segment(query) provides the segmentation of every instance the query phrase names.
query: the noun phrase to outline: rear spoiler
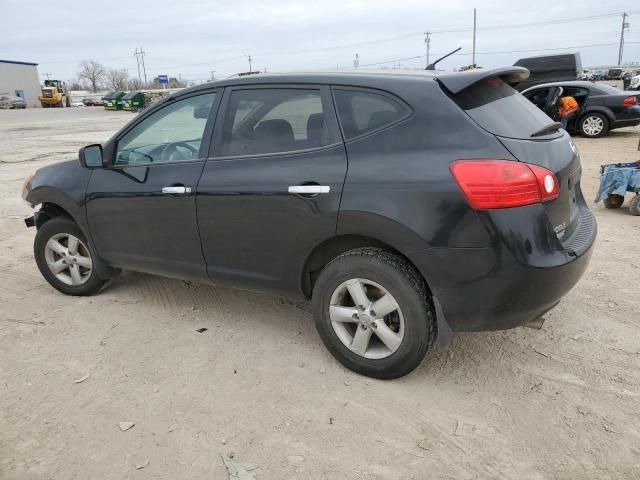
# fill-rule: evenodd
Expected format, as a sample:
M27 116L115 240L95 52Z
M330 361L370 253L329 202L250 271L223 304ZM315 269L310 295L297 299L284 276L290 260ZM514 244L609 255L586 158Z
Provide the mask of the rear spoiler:
M510 66L512 67L506 67L491 69L480 69L470 70L463 72L440 74L435 77L437 81L441 83L445 88L453 94L457 94L464 89L478 82L487 78L498 77L508 84L513 85L525 80L529 77L529 70L523 67Z

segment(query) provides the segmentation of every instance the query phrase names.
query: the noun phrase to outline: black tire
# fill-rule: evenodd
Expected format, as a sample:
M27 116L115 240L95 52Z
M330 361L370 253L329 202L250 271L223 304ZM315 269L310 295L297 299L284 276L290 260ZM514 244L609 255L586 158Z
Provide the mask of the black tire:
M605 208L610 209L615 209L619 208L623 205L624 201L624 196L613 194L611 194L606 197L603 201Z
M640 194L636 194L629 203L629 210L630 214L636 216L640 216Z
M314 286L313 293L313 309L316 328L325 345L335 358L348 368L359 374L382 379L391 379L400 377L409 373L419 365L436 338L436 320L427 285L416 269L404 258L382 248L365 247L349 251L332 260L321 272ZM344 282L354 278L367 279L380 285L392 295L400 308L404 322L404 335L400 344L396 351L386 358L376 359L366 358L352 351L341 341L332 325L329 313L329 308L334 291Z
M607 134L609 130L609 122L606 116L602 114L595 112L590 112L592 113L587 113L581 117L579 122L578 129L580 134L585 137L590 138L596 138L601 137ZM591 129L586 126L591 120L598 120L602 122L602 129L596 132L592 133Z
M69 285L58 279L48 266L46 258L45 249L47 242L53 237L58 234L69 234L74 236L82 242L85 246L89 246L86 238L76 223L68 217L64 216L57 216L45 222L37 231L34 242L34 253L37 265L41 273L50 285L62 293L75 296L86 296L95 294L105 285L106 281L98 276L95 266L91 269L87 279L82 284L76 285ZM83 254L93 259L93 253L87 249Z

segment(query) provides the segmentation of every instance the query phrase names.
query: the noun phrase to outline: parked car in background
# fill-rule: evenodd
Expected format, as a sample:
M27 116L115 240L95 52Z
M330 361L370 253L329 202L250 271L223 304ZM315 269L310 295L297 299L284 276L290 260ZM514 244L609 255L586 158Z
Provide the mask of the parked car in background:
M593 72L593 80L596 81L606 80L607 75L607 71L602 69L598 69Z
M305 73L238 77L181 90L143 111L104 144L81 148L78 160L43 167L24 183L23 199L40 210L25 223L36 228L34 257L43 276L55 288L68 295L91 295L100 291L108 278L125 269L312 299L316 329L330 352L348 368L371 377L392 378L407 374L419 364L438 336L446 339L450 331L506 330L541 318L578 282L588 264L596 234L596 222L582 195L580 157L568 134L509 86L527 77L527 69L513 67L442 74L420 71Z
M624 71L622 68L612 68L608 70L607 75L607 80L620 80Z
M581 108L578 112L567 124L567 130L572 133L578 133L587 137L597 137L604 136L611 130L640 124L640 114L639 97L606 84L580 81L573 82L556 82L538 85L522 92L523 95L543 111L548 111L549 107L548 102L550 98L557 98L557 89L562 88L562 96L571 96L575 98Z
M594 80L594 73L590 70L584 69L586 70L583 70L581 76L580 74L580 79L584 81L590 81Z
M529 77L515 86L518 91L522 91L535 85L550 82L579 80L583 72L580 53L569 53L567 54L559 54L539 56L520 59L513 65L527 68L530 73Z
M84 102L76 101L71 103L71 107L83 107L85 106Z
M630 90L640 90L640 75L635 75L631 80L630 86Z
M102 99L98 98L88 98L90 97L86 98L81 102L86 106L104 106L104 102Z
M0 98L0 109L22 109L27 108L27 102L23 98L16 96L6 95L2 95Z

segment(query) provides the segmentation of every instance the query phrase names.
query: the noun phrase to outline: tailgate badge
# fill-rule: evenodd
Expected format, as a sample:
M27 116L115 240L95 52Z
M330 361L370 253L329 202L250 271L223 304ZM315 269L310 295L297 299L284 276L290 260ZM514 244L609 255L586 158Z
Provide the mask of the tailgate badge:
M559 239L562 239L564 236L566 228L566 222L562 222L562 223L554 227L554 231Z

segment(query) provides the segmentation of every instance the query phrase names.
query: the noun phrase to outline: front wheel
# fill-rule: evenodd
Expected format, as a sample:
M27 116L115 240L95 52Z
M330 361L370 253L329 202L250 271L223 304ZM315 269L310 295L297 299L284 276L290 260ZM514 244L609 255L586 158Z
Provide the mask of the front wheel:
M316 328L325 345L335 358L348 368L363 375L384 379L398 378L409 373L418 366L433 343L436 335L436 321L425 281L417 271L406 259L381 248L357 248L336 258L325 267L318 278L313 291L313 306Z
M582 135L589 138L595 138L603 136L607 133L609 127L609 123L606 117L599 113L587 113L580 119L579 126L579 130Z
M34 253L37 265L41 273L51 286L64 294L82 296L91 295L98 292L106 282L99 277L94 266L93 258L86 239L77 224L67 217L59 216L46 221L38 230L34 242Z

